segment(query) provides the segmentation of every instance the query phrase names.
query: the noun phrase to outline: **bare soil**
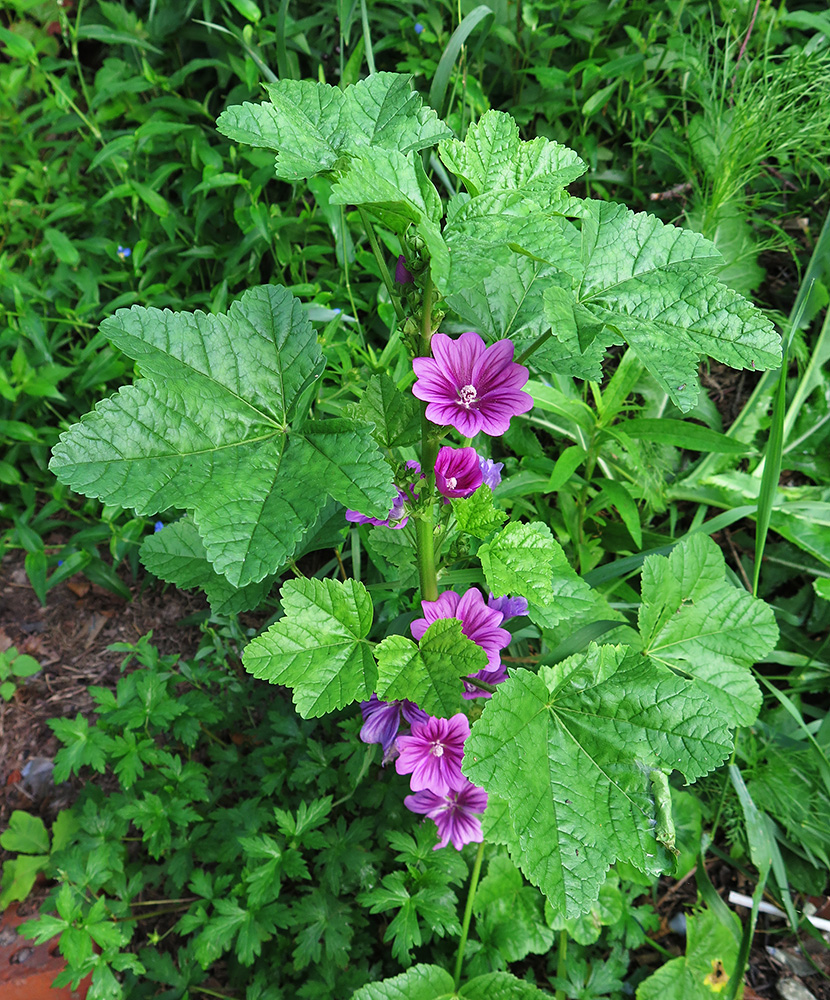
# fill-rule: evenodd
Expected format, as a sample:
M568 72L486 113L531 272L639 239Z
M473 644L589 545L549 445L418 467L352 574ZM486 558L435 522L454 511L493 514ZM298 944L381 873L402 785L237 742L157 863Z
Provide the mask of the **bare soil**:
M49 591L47 608L41 606L30 585L23 566L23 552L12 551L0 562L0 650L13 646L37 659L44 669L21 683L10 702L0 701L0 830L5 828L12 810L21 809L41 815L47 824L72 796L71 785L54 788L49 780L23 779L27 764L37 772L39 760L52 760L60 745L46 721L51 718L83 715L94 720L93 701L87 690L90 685L115 687L125 653L108 651L108 646L119 641L133 643L152 629L154 642L163 654L193 655L198 647L201 632L197 626L183 627L178 624L183 618L208 607L204 598L149 579L137 582L123 576L134 597L129 602L93 584L79 574Z

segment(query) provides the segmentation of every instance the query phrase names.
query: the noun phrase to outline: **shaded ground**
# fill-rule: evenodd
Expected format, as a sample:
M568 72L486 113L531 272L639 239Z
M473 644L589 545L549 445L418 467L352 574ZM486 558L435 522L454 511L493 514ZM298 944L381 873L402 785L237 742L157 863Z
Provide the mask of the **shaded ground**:
M64 806L72 793L70 785L55 791L30 773L26 780L21 779L28 763L36 776L38 758L53 758L60 745L47 724L49 718L81 714L94 719L93 702L86 689L91 685L115 687L125 654L106 650L114 642L133 642L152 629L154 642L163 654L193 655L201 635L197 627L183 627L178 624L186 616L208 607L203 596L183 592L156 582L142 586L125 578L135 598L129 603L77 575L49 591L47 608L42 608L30 586L23 565L23 552L10 552L0 564L0 650L11 646L38 659L44 669L20 684L11 702L0 701L0 831L6 827L11 811L21 809L40 814L47 822Z

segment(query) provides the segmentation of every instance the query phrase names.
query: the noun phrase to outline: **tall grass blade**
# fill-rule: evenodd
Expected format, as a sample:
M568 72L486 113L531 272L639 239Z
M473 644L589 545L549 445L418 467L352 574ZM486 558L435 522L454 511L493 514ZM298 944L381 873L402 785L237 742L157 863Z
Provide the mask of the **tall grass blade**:
M757 597L762 561L774 500L778 487L783 454L788 360L789 350L794 332L800 321L812 287L812 278L805 295L801 295L804 283L799 291L800 307L791 322L782 344L782 364L779 371L778 382L773 403L770 434L762 463L763 467L756 519L755 558L752 593Z
M276 55L279 79L288 79L290 76L289 62L286 44L286 23L289 0L280 0L277 18L276 35Z
M376 73L368 16L366 0L360 0L361 6L361 18L366 60L370 76Z
M447 89L453 68L463 46L474 29L483 22L487 21L482 38L485 36L494 17L493 10L482 4L470 12L461 22L453 33L439 62L429 93L429 103L438 113L441 118L446 114L445 102Z

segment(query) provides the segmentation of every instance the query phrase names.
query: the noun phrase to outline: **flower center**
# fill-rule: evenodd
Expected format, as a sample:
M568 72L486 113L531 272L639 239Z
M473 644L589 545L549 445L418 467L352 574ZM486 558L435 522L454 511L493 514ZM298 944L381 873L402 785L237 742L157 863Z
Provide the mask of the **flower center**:
M477 391L474 385L468 384L461 387L458 391L458 402L467 409L469 409L472 403L476 401L477 397Z
M442 742L436 741L432 743L430 751L434 756L438 757L442 757L444 753L444 748Z
M457 477L450 477L446 479L446 485L448 489L457 489Z

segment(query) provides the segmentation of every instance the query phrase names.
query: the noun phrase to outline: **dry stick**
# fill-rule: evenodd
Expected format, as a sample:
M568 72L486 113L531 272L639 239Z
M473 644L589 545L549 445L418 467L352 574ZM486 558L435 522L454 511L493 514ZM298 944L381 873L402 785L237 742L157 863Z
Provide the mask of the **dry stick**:
M732 539L731 534L728 529L724 529L724 534L727 540L730 550L739 572L749 592L752 593L752 586L746 573L745 569Z
M756 0L755 6L753 12L747 31L740 49L738 55L735 66L735 73L732 80L732 89L734 90L737 74L738 67L746 49L749 39L751 35L760 5L760 0Z

